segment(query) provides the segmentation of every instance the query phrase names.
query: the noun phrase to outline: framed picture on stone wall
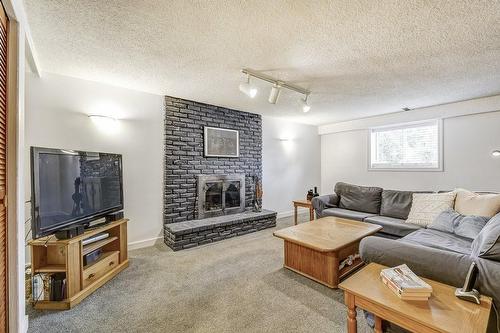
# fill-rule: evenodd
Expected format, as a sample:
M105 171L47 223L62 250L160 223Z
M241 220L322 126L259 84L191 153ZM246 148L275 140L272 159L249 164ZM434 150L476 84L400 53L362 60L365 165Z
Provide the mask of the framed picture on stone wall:
M204 151L205 157L239 157L239 131L235 130L220 128L208 127L204 127Z

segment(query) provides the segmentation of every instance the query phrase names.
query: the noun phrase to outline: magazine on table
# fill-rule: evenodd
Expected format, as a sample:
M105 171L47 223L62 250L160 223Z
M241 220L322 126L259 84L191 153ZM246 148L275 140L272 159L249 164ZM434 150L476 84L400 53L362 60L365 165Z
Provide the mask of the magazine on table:
M385 284L395 293L401 298L410 300L414 299L417 300L421 299L423 300L428 298L432 292L432 287L412 272L406 264L405 264L392 268L388 268L381 271L380 275L383 282Z

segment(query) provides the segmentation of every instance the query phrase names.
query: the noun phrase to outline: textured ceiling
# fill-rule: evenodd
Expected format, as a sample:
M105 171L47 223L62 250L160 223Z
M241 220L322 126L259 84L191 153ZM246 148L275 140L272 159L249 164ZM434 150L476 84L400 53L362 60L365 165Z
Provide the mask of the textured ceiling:
M41 70L161 94L165 94L311 124L322 124L398 111L403 107L413 108L491 95L500 94L500 1L415 1L321 1L237 0L191 1L25 0L25 4ZM244 78L239 70L243 67L252 68L310 89L314 93L310 96L311 112L306 114L301 113L297 101L300 95L292 92L283 92L276 106L267 103L270 85L259 82L260 92L253 101L239 92L238 85Z

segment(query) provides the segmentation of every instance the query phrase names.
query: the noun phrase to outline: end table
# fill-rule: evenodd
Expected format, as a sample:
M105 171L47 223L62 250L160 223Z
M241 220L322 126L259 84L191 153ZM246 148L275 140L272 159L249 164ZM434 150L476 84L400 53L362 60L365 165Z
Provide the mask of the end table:
M298 207L308 208L309 209L310 217L310 221L313 221L314 219L314 209L312 205L311 201L307 200L295 200L293 201L294 209L294 224L297 225L298 221L298 216L297 218L298 212Z

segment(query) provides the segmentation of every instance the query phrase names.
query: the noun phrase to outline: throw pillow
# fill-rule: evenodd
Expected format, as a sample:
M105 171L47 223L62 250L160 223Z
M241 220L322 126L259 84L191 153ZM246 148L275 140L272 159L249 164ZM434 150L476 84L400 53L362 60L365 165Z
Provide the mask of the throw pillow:
M488 222L473 242L471 248L471 255L477 257L478 257L500 261L500 212L488 221Z
M450 208L442 212L436 217L432 223L427 226L427 228L441 231L451 233L455 232L454 231L454 219L455 217L453 213L455 212L454 210Z
M407 191L387 190L383 190L381 198L381 204L380 215L385 216L402 219L406 219L407 218L411 208L413 192Z
M341 208L358 211L376 214L379 214L380 209L382 188L376 187L370 187L360 186L339 182L335 186L334 192L340 197L339 206Z
M380 215L385 216L407 220L411 207L412 203L412 197L413 193L434 193L427 191L410 191L388 190L383 189L381 197L381 202Z
M470 215L462 215L450 208L440 213L432 223L428 227L428 228L456 234L456 235L467 238L472 239L476 238L490 218Z
M412 204L408 218L405 222L426 227L432 223L441 212L453 207L456 195L454 191L447 193L433 193L429 194L419 193L413 193Z
M455 210L461 214L466 215L486 216L491 218L499 212L500 212L500 194L479 194L463 189L455 190L457 194L455 204Z

